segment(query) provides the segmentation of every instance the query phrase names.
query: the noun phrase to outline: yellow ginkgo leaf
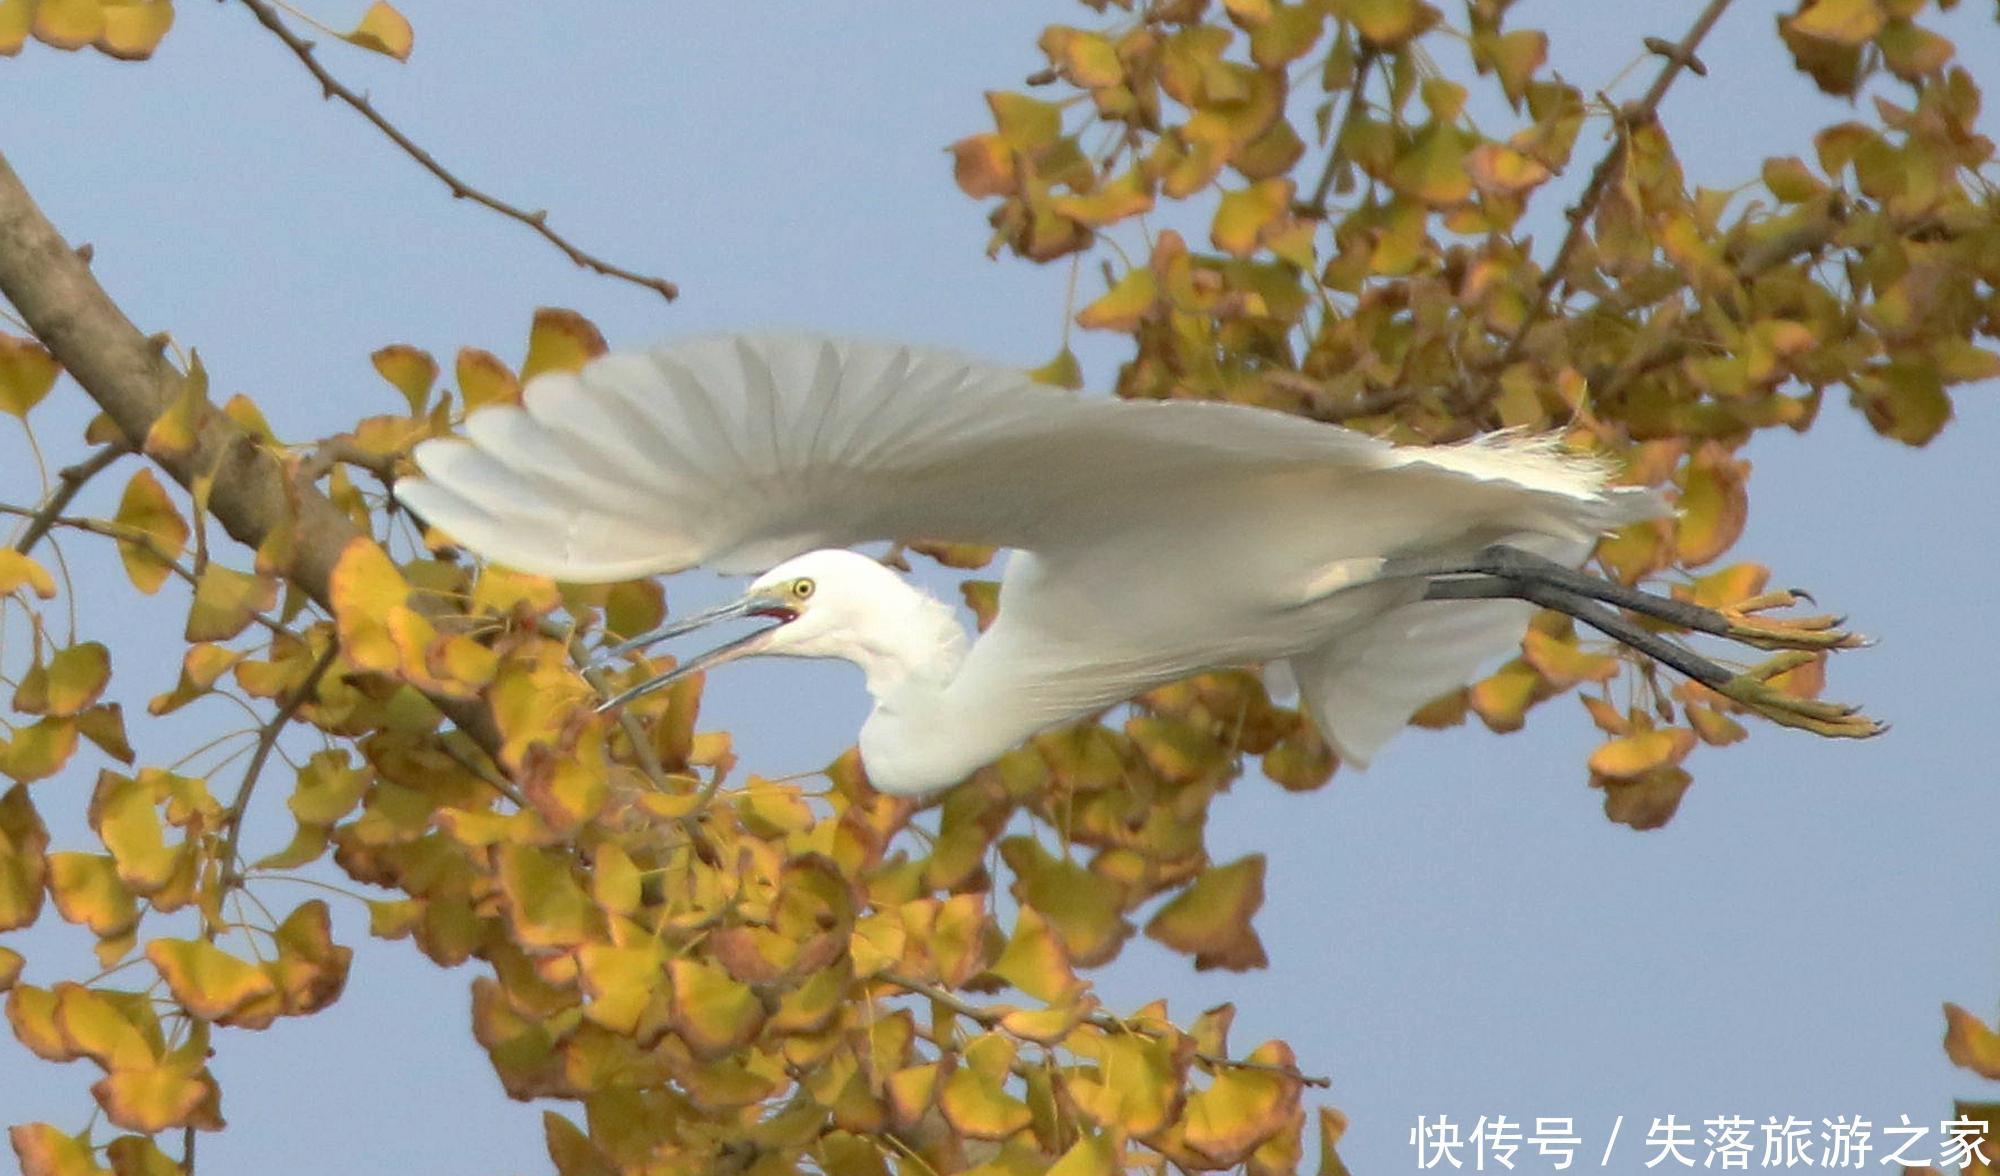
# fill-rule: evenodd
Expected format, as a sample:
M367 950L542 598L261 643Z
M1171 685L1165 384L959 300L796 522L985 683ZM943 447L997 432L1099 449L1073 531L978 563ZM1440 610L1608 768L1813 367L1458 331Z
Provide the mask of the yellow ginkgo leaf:
M360 23L354 30L344 35L344 39L353 44L400 60L406 60L412 51L414 36L410 23L397 9L382 0L376 0L365 13Z

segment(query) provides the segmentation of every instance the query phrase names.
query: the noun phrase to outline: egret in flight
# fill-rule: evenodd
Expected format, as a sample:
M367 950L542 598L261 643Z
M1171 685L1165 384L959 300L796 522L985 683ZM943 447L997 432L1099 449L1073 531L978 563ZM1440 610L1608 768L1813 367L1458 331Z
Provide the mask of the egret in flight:
M874 787L907 795L952 785L1031 735L1203 670L1284 663L1318 729L1344 760L1361 766L1421 707L1519 646L1534 605L1556 608L1794 726L1848 724L1849 708L1784 698L1629 619L1619 608L1750 643L1828 648L1846 637L1825 625L1795 642L1771 627L1612 584L1576 570L1604 532L1667 512L1652 489L1608 485L1606 467L1542 439L1509 433L1444 447L1403 447L1344 428L1254 407L1195 401L1136 402L1084 397L1034 383L1018 372L931 348L777 333L715 336L595 360L577 373L546 373L529 382L521 403L470 412L462 439L429 440L414 451L423 478L398 481L394 495L431 525L485 558L569 582L619 581L703 565L727 573L760 572L739 600L626 641L613 655L734 617L776 622L626 690L609 707L679 677L753 654L846 659L861 668L875 705L857 740ZM994 622L971 644L953 610L850 545L921 538L1010 548Z

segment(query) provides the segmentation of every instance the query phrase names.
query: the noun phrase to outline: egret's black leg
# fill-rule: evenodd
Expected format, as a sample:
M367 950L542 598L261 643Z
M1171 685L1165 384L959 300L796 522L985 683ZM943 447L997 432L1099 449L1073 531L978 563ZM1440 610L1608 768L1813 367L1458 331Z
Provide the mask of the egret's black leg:
M1580 594L1546 583L1489 575L1459 576L1431 580L1426 587L1425 600L1518 599L1561 612L1598 630L1605 635L1712 688L1719 689L1736 676L1732 671Z
M1751 607L1727 612L1648 593L1583 572L1531 553L1504 545L1493 545L1467 558L1388 560L1381 573L1386 577L1415 576L1437 583L1454 576L1488 576L1526 584L1544 585L1589 600L1599 601L1682 628L1768 649L1846 649L1863 643L1838 627L1842 618L1827 616L1801 618L1785 622L1763 622L1750 617ZM1788 605L1799 600L1799 594L1780 591L1760 600L1762 607Z
M1424 578L1426 600L1517 599L1561 612L1777 722L1827 735L1867 738L1884 728L1848 706L1795 697L1770 686L1769 679L1807 660L1804 653L1785 654L1751 670L1738 674L1605 606L1612 605L1677 626L1767 648L1813 651L1850 647L1860 640L1835 628L1837 617L1768 623L1654 595L1606 581L1516 549L1496 545L1467 560L1388 561L1382 575ZM1779 602L1789 603L1794 594L1779 594Z

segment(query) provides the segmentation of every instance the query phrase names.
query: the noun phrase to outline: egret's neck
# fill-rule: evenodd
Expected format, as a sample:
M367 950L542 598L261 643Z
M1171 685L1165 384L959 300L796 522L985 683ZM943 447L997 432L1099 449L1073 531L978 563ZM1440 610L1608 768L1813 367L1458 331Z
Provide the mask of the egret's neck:
M909 596L895 601L896 623L867 626L845 655L861 668L876 706L859 734L860 751L872 783L881 791L902 794L922 792L952 784L993 758L1005 745L989 749L980 740L965 738L969 725L950 689L969 651L965 632L949 607L905 584Z
M968 650L967 636L950 609L941 602L912 587L899 583L905 594L884 603L883 623L858 626L843 654L863 670L868 690L880 709L918 709L933 704L957 674Z

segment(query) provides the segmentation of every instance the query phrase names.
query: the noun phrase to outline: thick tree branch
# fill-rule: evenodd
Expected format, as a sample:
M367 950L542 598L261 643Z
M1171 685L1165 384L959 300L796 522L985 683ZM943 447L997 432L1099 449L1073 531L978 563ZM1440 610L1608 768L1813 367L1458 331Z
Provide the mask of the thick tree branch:
M644 275L606 261L584 251L549 226L546 210L526 211L466 183L380 113L367 98L342 84L317 60L313 43L298 36L284 23L278 11L264 0L241 0L245 7L292 51L319 82L326 97L339 99L364 117L403 152L446 185L455 199L468 199L534 230L577 264L594 272L651 289L670 301L678 297L678 286L662 278Z
M1617 136L1612 148L1597 164L1576 204L1568 210L1569 227L1554 257L1540 279L1534 304L1512 336L1492 369L1497 374L1519 359L1529 334L1548 312L1554 292L1563 282L1569 262L1584 238L1586 225L1617 170L1627 132L1652 122L1670 86L1684 70L1705 73L1694 54L1732 0L1710 0L1681 41L1667 48L1653 46L1648 38L1649 48L1667 58L1651 86L1639 100L1621 109L1617 115Z
M44 216L4 156L0 154L0 289L38 338L129 439L144 441L159 418L185 394L187 381L102 289L87 265ZM331 610L330 574L348 543L369 537L325 496L291 484L281 459L204 400L195 405L193 445L176 454L154 455L154 460L182 486L191 486L198 475L215 476L208 509L233 538L253 548L289 528L294 554L286 575L323 606ZM479 704L437 696L435 705L491 753L501 741L488 712ZM426 602L412 601L412 607L435 612Z

